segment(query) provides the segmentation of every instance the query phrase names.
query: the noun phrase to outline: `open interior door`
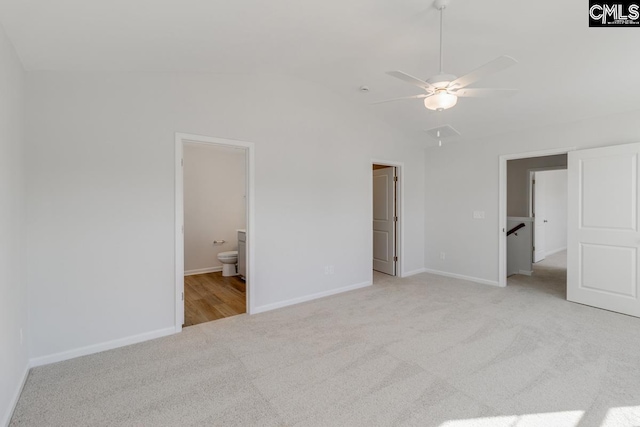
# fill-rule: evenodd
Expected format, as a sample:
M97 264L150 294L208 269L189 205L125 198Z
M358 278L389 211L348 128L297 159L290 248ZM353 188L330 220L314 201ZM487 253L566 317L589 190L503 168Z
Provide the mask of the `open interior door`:
M396 274L396 256L395 251L396 229L395 195L396 191L395 172L395 167L387 167L373 170L373 269L380 272L395 276Z
M546 196L545 174L539 172L534 174L532 189L533 189L533 198L532 208L534 220L534 233L533 244L534 248L533 253L533 262L536 263L545 259L546 255L546 206L545 202Z
M640 187L638 168L640 148L640 143L569 152L568 160L568 248L567 271L567 300L634 316L640 317L639 283L638 278L640 235L638 228L638 191Z

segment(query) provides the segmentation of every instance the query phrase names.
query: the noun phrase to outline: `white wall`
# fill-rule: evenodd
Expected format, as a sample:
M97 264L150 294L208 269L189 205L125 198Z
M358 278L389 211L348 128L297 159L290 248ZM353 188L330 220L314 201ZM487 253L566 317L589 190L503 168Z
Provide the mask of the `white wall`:
M186 143L183 148L184 168L184 268L186 273L195 273L222 267L222 263L217 258L218 253L237 249L237 229L246 229L246 203L245 194L246 172L246 150L201 144ZM226 240L224 244L213 244L214 240Z
M431 269L468 276L494 283L498 283L498 244L499 222L498 215L499 193L499 155L523 153L560 147L572 147L587 148L636 142L640 141L640 110L624 114L587 119L583 121L479 139L426 150L426 175L425 266ZM474 220L471 213L475 210L485 211L486 220ZM446 260L441 260L439 255L442 250L447 253Z
M33 357L41 357L155 331L166 331L174 325L174 135L175 131L255 142L255 227L253 237L256 271L251 280L254 304L259 307L368 282L372 276L371 243L371 158L405 162L404 271L421 270L424 265L424 153L422 142L408 141L403 134L383 124L370 109L358 108L325 90L288 76L265 75L157 74L107 74L35 72L28 75L28 198L31 317ZM335 275L323 275L325 265L334 265Z
M546 246L545 250L547 254L552 254L567 248L567 170L553 170L553 171L536 172L536 181L541 174L545 182L544 199L545 208L546 212L545 215L548 222L545 225L545 242Z
M567 167L567 154L529 158L511 160L507 161L507 216L528 217L530 214L529 210L530 196L530 170L535 169L555 167Z
M25 75L19 60L0 25L0 425L7 425L28 365L28 354L26 342L28 335L28 320L27 289L24 250L26 234L25 229L25 194L23 160L24 92ZM24 341L19 337L22 329Z

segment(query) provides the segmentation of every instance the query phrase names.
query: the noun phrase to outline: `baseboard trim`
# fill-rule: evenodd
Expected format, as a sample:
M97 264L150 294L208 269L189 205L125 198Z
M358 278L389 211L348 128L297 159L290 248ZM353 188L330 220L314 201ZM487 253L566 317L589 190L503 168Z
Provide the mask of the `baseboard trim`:
M419 269L413 270L412 271L406 272L400 276L403 278L414 276L419 274L427 272L427 269L423 268Z
M493 286L500 287L499 281L493 281L485 279L453 273L429 269L425 269L425 272L441 276L454 278L481 284Z
M59 362L75 358L121 347L170 335L176 333L176 326L171 327L145 333L105 342L75 349L53 354L30 359L30 366L35 367Z
M519 270L518 274L522 275L531 276L533 275L533 271L521 270Z
M545 256L549 256L563 251L567 250L567 247L563 247L549 251L546 251L545 254Z
M318 293L274 303L256 307L252 310L252 314L257 314L305 302L329 296L362 288L373 285L371 281L364 282L344 287Z
M222 271L223 267L221 266L217 266L219 267L214 267L199 269L189 270L184 272L184 276L188 276L200 274L204 274L214 272L218 272Z
M22 378L21 382L14 395L10 403L7 413L5 414L1 424L0 425L8 427L11 420L19 399L25 385L31 367L29 362L27 361L26 365L23 371Z

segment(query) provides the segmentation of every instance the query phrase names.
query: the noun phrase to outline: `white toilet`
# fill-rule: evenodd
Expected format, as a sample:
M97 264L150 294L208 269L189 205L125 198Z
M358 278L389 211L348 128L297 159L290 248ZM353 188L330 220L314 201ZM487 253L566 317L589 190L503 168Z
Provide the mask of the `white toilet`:
M217 255L218 260L223 263L222 276L225 277L234 276L238 274L236 268L238 257L238 251L225 251L227 252L222 252Z

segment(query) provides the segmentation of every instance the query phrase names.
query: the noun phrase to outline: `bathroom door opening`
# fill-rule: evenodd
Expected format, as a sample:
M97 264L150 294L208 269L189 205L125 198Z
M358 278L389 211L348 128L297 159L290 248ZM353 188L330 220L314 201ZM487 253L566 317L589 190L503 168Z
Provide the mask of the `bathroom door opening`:
M252 313L251 294L253 263L251 239L253 227L253 144L244 142L184 134L176 134L176 253L175 264L176 302L176 329L245 313Z

